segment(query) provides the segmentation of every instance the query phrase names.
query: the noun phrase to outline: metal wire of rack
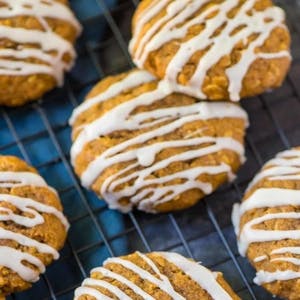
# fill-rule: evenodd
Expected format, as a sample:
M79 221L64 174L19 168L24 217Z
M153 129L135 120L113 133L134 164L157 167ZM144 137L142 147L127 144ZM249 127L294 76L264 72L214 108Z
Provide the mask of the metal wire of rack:
M215 193L189 210L172 214L150 215L138 212L123 215L111 210L93 194L83 189L75 175L69 162L70 130L67 121L74 107L80 103L86 93L100 78L129 69L133 66L126 48L130 37L130 21L138 0L70 0L71 4L84 26L84 33L78 44L78 63L67 79L63 88L55 90L36 102L17 109L0 109L0 152L4 154L17 155L35 166L51 185L58 189L67 215L71 223L71 227L66 245L61 253L61 258L50 266L39 282L34 285L32 289L12 296L7 299L43 299L73 299L73 291L87 275L91 268L101 264L106 257L127 254L135 250L145 251L158 250L176 251L193 258L214 270L222 271L229 282L242 299L275 299L261 288L253 284L254 271L246 260L239 256L230 219L232 203L239 201L248 182L264 162L280 150L300 144L300 22L300 4L298 0L276 1L286 10L293 41L292 49L294 60L289 76L281 88L273 92L243 102L242 104L249 113L251 125L246 139L247 155L248 159L235 182L224 186Z

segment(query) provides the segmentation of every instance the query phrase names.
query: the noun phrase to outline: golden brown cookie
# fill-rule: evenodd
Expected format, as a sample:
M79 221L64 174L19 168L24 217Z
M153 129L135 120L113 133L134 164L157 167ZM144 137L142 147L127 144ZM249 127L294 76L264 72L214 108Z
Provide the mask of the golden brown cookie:
M0 41L0 105L13 106L21 105L29 101L37 99L56 86L63 85L64 71L69 71L73 65L76 55L73 43L82 29L69 7L67 0L0 0L0 30L1 34Z
M233 300L240 299L233 291L224 279L222 274L217 272L212 272L199 264L176 253L166 252L156 252L145 254L138 252L133 254L118 258L111 258L105 261L103 267L94 268L91 272L91 276L83 281L82 286L76 290L74 299L79 300L106 299L139 300L143 299L160 300L169 300L173 299L180 300L193 300L197 299L206 300L212 299Z
M27 289L35 282L39 279L39 275L45 271L45 266L51 263L54 259L58 259L59 255L57 251L63 247L69 225L62 212L62 207L58 196L55 190L49 187L37 171L18 158L10 156L0 156L0 298L9 294Z
M290 65L290 35L285 23L285 15L282 9L273 5L271 0L213 0L209 1L197 0L142 0L138 7L133 18L133 36L129 48L134 61L138 67L147 70L161 79L166 79L172 83L174 90L192 95L201 99L218 100L229 100L237 101L241 98L257 95L268 89L279 87L285 77Z
M300 147L289 150L280 153L274 158L267 163L250 184L241 205L235 205L233 212L233 221L238 239L238 244L241 255L248 257L251 263L257 271L254 281L255 283L264 287L271 293L285 299L294 300L299 300L300 290Z
M191 206L205 195L210 193L223 183L231 179L244 159L243 139L247 122L247 114L242 108L235 104L224 102L215 103L199 101L192 97L173 92L167 82L160 82L147 72L140 70L133 71L106 78L95 86L86 99L74 112L70 121L73 128L73 143L71 151L71 157L76 172L84 186L92 189L109 204L110 208L118 209L123 212L128 212L134 207L147 212L165 212L183 209Z

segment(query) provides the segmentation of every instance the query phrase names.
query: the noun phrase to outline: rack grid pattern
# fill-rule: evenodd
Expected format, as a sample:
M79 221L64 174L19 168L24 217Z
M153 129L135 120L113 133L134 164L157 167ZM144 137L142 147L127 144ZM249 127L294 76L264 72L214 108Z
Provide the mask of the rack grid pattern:
M239 256L230 219L231 208L234 202L239 201L248 182L259 169L263 162L275 155L278 151L300 144L300 21L300 0L281 0L276 2L286 10L288 17L288 24L292 34L293 44L292 48L294 60L289 76L281 88L273 92L242 102L243 107L249 112L251 126L248 131L246 143L248 160L241 170L237 179L234 183L226 185L191 209L173 214L152 215L136 212L125 215L109 210L105 204L97 199L95 195L82 188L69 163L70 129L67 121L74 107L83 100L84 96L97 81L105 76L130 69L133 65L127 51L127 46L130 36L130 21L138 0L70 0L71 4L84 27L84 32L78 43L78 58L76 66L67 77L63 88L57 89L38 101L17 109L0 109L0 154L17 155L35 166L51 185L58 189L67 215L71 223L71 227L66 245L62 251L60 260L53 263L31 290L9 297L8 299L61 299L73 299L73 291L88 274L91 268L101 264L107 257L127 254L135 250L144 251L160 250L175 251L201 262L211 269L222 271L229 282L242 299L274 299L261 288L253 284L254 271L246 260Z

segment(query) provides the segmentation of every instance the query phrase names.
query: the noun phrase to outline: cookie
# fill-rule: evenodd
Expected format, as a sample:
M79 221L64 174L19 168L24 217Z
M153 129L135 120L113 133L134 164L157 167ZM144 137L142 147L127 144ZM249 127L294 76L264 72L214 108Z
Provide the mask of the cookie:
M158 81L146 71L135 70L107 78L96 85L81 105L75 109L70 121L73 128L72 137L71 159L76 173L81 179L83 186L90 188L106 201L111 208L126 212L135 207L146 212L165 212L183 209L191 206L205 195L209 194L223 183L234 178L234 174L244 160L243 138L247 124L247 114L242 108L235 104L223 102L216 103L199 101L189 96L173 92L166 82Z
M300 293L300 261L299 257L300 253L300 147L289 150L279 153L275 158L266 163L262 170L258 174L250 184L241 205L235 204L232 217L238 239L238 244L241 255L247 256L257 272L254 281L256 284L261 285L274 295L291 300L298 300Z
M238 101L242 98L257 95L269 89L278 87L282 84L290 65L290 35L285 23L285 14L282 9L273 5L271 0L224 0L220 1L188 0L143 0L138 6L133 19L133 35L129 49L135 64L140 68L147 70L161 79L165 79L172 83L174 90L194 96L201 99Z
M63 247L69 225L65 217L62 212L62 207L56 191L47 184L37 171L18 158L10 156L0 156L0 297L4 297L9 294L27 289L35 282L39 280L39 275L45 271L45 266L49 264L55 259L59 259L59 254L57 251Z
M76 56L74 45L75 40L81 31L81 27L69 7L67 0L1 0L0 9L0 33L0 105L13 106L21 105L29 101L37 99L56 86L61 86L63 83L65 71L69 71L72 67Z
M106 260L103 267L94 268L91 272L91 276L83 281L82 286L75 290L75 300L107 299L123 299L121 300L140 299L158 300L181 299L191 300L198 299L220 299L225 300L240 299L233 291L224 279L222 274L217 272L212 272L201 265L176 253L166 252L156 252L145 254L138 252L133 254L118 258L111 258Z

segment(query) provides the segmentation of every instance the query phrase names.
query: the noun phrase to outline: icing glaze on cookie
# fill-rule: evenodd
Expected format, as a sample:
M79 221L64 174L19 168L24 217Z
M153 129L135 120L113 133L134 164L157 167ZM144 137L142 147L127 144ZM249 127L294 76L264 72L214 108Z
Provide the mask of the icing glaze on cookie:
M145 280L153 284L166 293L172 299L184 300L185 299L178 291L177 293L168 277L160 272L158 267L152 259L147 255L137 252L136 253L140 259L144 261L151 269L153 273L148 272L129 260L118 258L111 258L105 261L103 267L96 268L91 271L91 273L100 273L105 277L116 280L123 284L133 291L136 294L146 299L154 300L155 299L136 284L118 273L108 270L105 266L107 264L117 264L135 273L141 280ZM217 281L217 273L214 273L197 263L187 259L178 254L169 252L156 252L160 256L168 262L174 265L203 289L214 299L231 300L232 298ZM103 280L87 278L83 283L75 292L75 299L79 299L80 296L87 295L93 296L97 299L106 299L104 294L94 288L98 286L106 289L120 299L131 300L123 291Z
M246 255L249 244L257 242L265 242L286 240L291 240L300 241L300 228L289 230L269 230L255 229L254 226L269 220L278 219L293 219L300 220L300 212L285 212L269 213L253 219L249 221L240 228L240 218L247 212L253 209L287 206L300 207L300 190L283 188L267 188L259 187L241 204L235 204L233 211L232 218L236 233L238 237L238 247L242 256ZM273 159L266 163L263 169L253 180L250 184L248 190L255 187L255 185L264 180L275 181L298 181L300 172L300 150L292 149L280 153ZM270 253L255 258L253 262L260 262L269 258L271 262L276 261L288 262L295 265L300 265L300 259L295 256L300 254L300 246L298 247L282 247L274 250ZM260 270L254 280L258 284L262 284L272 282L278 280L288 280L296 278L300 278L300 272L296 272L290 270L271 272ZM293 255L293 257L285 256L285 254ZM272 256L281 254L283 255L274 257Z
M48 23L47 19L58 19L66 22L72 25L76 30L78 35L81 31L81 27L69 7L55 0L4 0L1 1L0 16L3 19L7 19L22 16L32 17L37 19L43 29L41 30L31 29L27 29L20 27L10 27L3 24L0 25L0 38L9 40L19 45L16 49L0 49L0 75L23 76L34 74L46 74L54 77L61 86L63 82L64 71L69 71L73 65L76 55L73 44L68 41L53 31ZM35 58L41 60L43 63L24 61L29 58ZM69 62L65 62L63 58L67 53L71 58ZM32 48L22 45L25 44L37 45L37 47Z
M229 84L228 89L230 100L239 101L243 81L252 63L261 58L266 59L273 59L286 57L290 58L289 51L281 51L273 53L266 53L256 52L257 47L262 47L274 29L280 27L285 27L284 23L285 17L284 11L278 7L269 7L262 11L254 11L255 0L249 0L243 2L234 18L229 18L228 14L242 2L238 0L227 0L208 7L198 14L199 10L211 1L205 0L163 0L155 1L139 14L129 49L137 66L142 69L151 52L155 51L171 41L178 40L179 48L169 62L165 72L165 79L173 83L173 89L179 92L186 93L205 100L207 95L201 90L208 71L214 66L225 56L230 55L237 44L241 41L248 43L239 60L234 64L226 69L226 73ZM183 86L178 84L177 80L180 73L189 62L195 53L204 50L208 50L201 58L189 82ZM155 21L141 37L141 29L163 10L167 10L165 15ZM205 25L204 29L198 34L191 38L187 38L189 29L196 25ZM247 41L253 34L257 35L255 40ZM218 35L213 34L222 27Z
M116 208L126 213L134 206L146 211L154 212L153 207L161 203L167 202L184 192L191 189L199 189L207 194L212 192L212 184L196 180L202 174L214 174L227 173L230 180L234 177L230 166L224 163L218 165L197 167L177 172L170 175L158 178L148 178L152 173L166 167L173 162L186 161L227 149L236 153L240 156L240 160L244 162L244 146L234 139L229 137L216 137L210 136L196 137L192 134L177 140L164 141L149 145L145 144L153 138L171 133L185 125L193 121L223 118L236 118L243 119L247 124L247 115L239 106L229 103L211 103L199 102L188 105L176 107L162 108L131 115L138 107L150 105L173 93L167 82L159 82L154 90L149 91L116 106L100 117L75 129L79 131L72 145L71 156L73 164L78 156L87 144L101 136L105 136L117 131L127 130L132 131L143 128L147 131L114 146L105 151L91 162L81 175L81 181L84 186L90 187L102 172L107 168L117 163L129 162L129 165L117 173L110 176L103 182L100 192L111 208ZM144 71L134 71L120 81L112 85L107 91L85 102L76 110L71 119L71 123L75 122L78 112L82 113L95 104L108 99L113 91L118 90L119 92L134 88L134 74L136 78L136 86L140 85L143 79L145 83L155 80L151 75L146 75ZM155 163L156 155L164 149L175 147L191 147L209 144L209 145L200 149L190 149ZM170 182L170 181L178 178L186 180L181 184L172 184L158 188L150 187ZM135 184L126 186L123 190L116 191L117 186L133 180ZM119 200L123 197L130 197L130 203L120 205ZM139 144L138 148L125 151L130 147ZM138 166L143 167L138 171L134 171ZM160 123L164 125L150 129Z
M2 193L0 196L0 203L8 203L17 209L21 213L16 213L10 208L0 206L0 222L9 221L18 226L22 226L26 228L32 228L44 223L44 218L42 213L51 214L58 218L68 231L69 226L68 222L64 216L59 210L52 206L41 203L33 199ZM39 273L45 272L45 266L41 260L34 256L21 250L5 246L0 244L0 265L8 268L15 272L24 280L30 282L36 282L39 278ZM0 188L5 189L25 186L40 187L46 188L52 192L56 191L49 187L41 176L37 174L29 172L6 172L4 171L0 173ZM0 228L0 240L12 240L22 246L35 248L38 252L52 255L53 259L59 259L59 254L53 247L30 238L23 234L9 230L4 228ZM29 263L37 268L39 272L35 271L23 262Z

